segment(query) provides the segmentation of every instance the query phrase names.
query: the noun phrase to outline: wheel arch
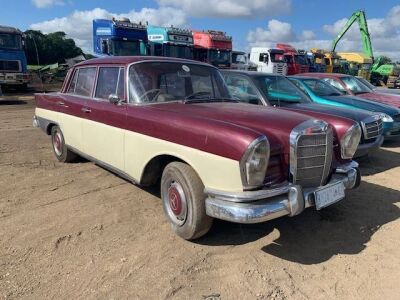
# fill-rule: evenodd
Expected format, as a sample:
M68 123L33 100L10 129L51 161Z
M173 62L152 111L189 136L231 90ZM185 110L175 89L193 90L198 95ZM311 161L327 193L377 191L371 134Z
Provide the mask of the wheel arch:
M153 157L146 163L141 175L140 180L140 185L147 186L154 185L161 177L163 171L168 164L175 161L184 163L192 167L197 174L197 172L194 166L186 159L178 156L174 154L164 153L166 154L159 154Z

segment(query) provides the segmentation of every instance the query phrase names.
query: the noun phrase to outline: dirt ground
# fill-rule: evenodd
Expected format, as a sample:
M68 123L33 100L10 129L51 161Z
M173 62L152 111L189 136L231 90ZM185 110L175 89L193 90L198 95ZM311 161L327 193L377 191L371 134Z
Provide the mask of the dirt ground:
M31 125L34 108L33 98L15 95L0 101L0 298L9 299L23 298L28 299L162 299L166 298L195 299L400 299L400 143L390 143L360 164L364 179L359 189L349 192L345 200L319 213L311 209L294 218L283 218L258 225L240 225L217 221L208 235L196 242L187 242L174 235L165 219L157 189L146 190L133 185L90 162L67 164L58 163L53 155L49 137Z

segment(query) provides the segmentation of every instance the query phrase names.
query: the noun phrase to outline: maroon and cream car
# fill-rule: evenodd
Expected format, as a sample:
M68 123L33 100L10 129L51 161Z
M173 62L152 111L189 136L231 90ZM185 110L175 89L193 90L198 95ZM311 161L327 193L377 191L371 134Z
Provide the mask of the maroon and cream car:
M68 162L80 155L138 184L145 186L161 182L161 196L165 213L175 232L184 239L193 239L204 235L209 229L214 218L243 223L255 223L270 220L284 215L293 216L312 206L320 209L344 198L346 190L359 186L360 177L357 165L351 158L358 147L360 128L353 120L339 118L335 127L323 121L301 114L273 108L255 106L236 102L230 96L220 72L212 66L188 60L153 57L114 57L95 59L80 63L70 70L60 93L36 94L37 105L33 123L51 136L54 153L59 161ZM335 149L346 153L349 158L343 159L334 154Z

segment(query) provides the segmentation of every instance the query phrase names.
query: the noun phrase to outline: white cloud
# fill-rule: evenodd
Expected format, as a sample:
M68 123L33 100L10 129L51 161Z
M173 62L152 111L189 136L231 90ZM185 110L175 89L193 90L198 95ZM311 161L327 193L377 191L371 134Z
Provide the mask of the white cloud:
M58 31L63 31L70 37L74 39L77 45L87 52L92 52L92 20L98 18L110 19L114 17L118 18L123 17L127 17L133 22L144 22L148 21L151 24L165 26L175 25L176 26L183 26L186 22L186 16L182 11L171 8L163 7L158 9L148 8L143 8L139 11L133 10L127 13L116 14L100 8L96 8L88 11L74 11L71 15L42 22L33 24L29 28L42 31L44 33L48 33Z
M196 17L218 17L222 18L245 17L273 16L289 12L291 9L291 0L222 0L218 1L214 0L157 0L160 6L169 6L181 9L191 16Z
M270 47L274 46L278 42L291 42L297 39L295 34L292 28L291 24L273 19L268 22L267 29L264 29L259 27L254 30L250 31L247 36L247 40L251 46L266 46Z
M38 8L47 8L56 5L62 5L65 3L61 0L32 0L32 3Z
M301 49L320 48L330 50L332 41L340 32L348 19L340 19L333 23L322 26L323 31L331 38L325 39L316 39L315 33L309 30L305 30L298 34L293 31L291 24L274 20L268 22L267 28L257 28L248 32L247 39L250 48L254 46L259 46L272 47L278 42L283 42L291 44L296 48ZM376 18L368 19L367 21L375 57L382 55L388 56L395 60L400 60L400 4L393 7L385 18ZM337 45L336 51L362 52L362 44L358 25L356 21Z

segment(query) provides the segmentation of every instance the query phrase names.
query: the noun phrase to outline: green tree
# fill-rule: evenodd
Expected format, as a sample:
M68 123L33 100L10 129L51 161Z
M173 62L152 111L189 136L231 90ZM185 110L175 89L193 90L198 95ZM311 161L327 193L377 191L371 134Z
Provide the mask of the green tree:
M78 47L76 45L73 39L67 38L65 32L55 32L47 34L43 34L42 32L34 30L25 30L26 42L26 52L28 64L38 64L45 65L55 63L64 63L65 59L74 57L83 54L83 51Z

